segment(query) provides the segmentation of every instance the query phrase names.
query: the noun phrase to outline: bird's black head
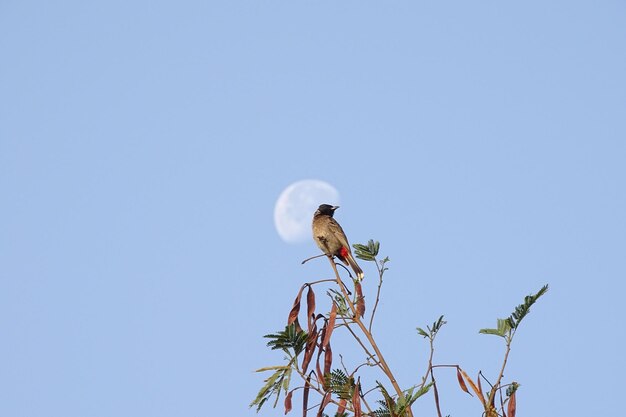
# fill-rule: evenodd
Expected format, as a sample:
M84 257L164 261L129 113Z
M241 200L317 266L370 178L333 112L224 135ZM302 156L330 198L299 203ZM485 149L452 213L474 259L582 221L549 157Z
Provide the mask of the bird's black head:
M327 204L323 204L319 206L317 212L316 210L316 214L328 215L332 217L334 213L335 210L339 208L339 206L334 206Z

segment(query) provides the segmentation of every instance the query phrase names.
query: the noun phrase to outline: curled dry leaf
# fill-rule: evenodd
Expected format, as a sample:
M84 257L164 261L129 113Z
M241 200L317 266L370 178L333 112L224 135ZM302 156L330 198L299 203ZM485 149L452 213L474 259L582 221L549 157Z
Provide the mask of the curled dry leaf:
M509 417L515 417L516 411L516 392L513 392L509 398L507 410L509 412L507 413Z
M313 289L309 284L309 291L307 291L306 296L307 315L309 323L309 331L311 331L312 323L313 320L315 320L315 292L314 294Z
M285 415L289 413L292 409L292 398L293 390L290 390L285 398L284 404L285 406Z
M457 378L460 386L463 391L471 395L472 395L469 391L465 382L463 379L461 372L460 373L458 366L457 368Z
M354 414L354 417L362 417L361 401L360 394L360 376L354 388L354 392L352 398L352 402Z
M324 350L320 347L319 346L316 361L316 365L317 381L321 381L322 385L325 390L328 388L326 379L324 378L324 374L320 366L320 357L323 351ZM322 333L323 335L323 331L322 329Z
M324 349L329 342L335 325L337 313L337 307L335 303L333 302L329 316L329 317L328 321L326 325L326 329L322 343L322 346Z
M355 285L355 287L357 298L357 305L356 307L357 313L359 317L363 317L365 312L365 306L361 283L357 282Z
M301 328L298 322L298 316L300 309L301 300L302 292L305 286L302 286L299 291L296 298L295 299L291 310L288 317L288 321L287 325L290 325L295 322L297 330L300 332Z
M462 374L466 381L467 381L471 388L476 394L484 407L486 408L487 405L484 396L482 392L473 381L465 371L460 368L458 368Z
M317 416L320 417L324 416L323 415L323 412L326 406L330 403L331 397L331 392L326 392L323 398L319 408Z
M316 342L318 334L315 324L312 330L309 334L307 340L304 357L302 363L302 371L304 374L307 370L310 362L314 353L316 346Z
M324 375L328 375L330 373L332 364L332 351L330 343L323 349L325 350L324 367Z
M339 415L343 414L345 411L346 406L347 404L347 400L345 399L341 399L339 402L339 404L338 409L336 414Z
M432 386L433 388L435 403L438 411L440 409L440 405L439 398L438 389L436 384L433 378L433 384Z

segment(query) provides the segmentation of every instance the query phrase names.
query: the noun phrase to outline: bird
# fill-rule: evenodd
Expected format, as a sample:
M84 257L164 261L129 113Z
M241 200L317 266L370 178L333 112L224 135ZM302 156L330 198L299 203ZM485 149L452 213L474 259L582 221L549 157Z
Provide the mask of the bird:
M312 224L313 237L318 247L329 257L335 256L344 264L351 267L359 280L363 279L364 273L355 260L350 249L350 245L342 228L339 224L333 217L335 210L340 207L327 204L321 204L315 212L313 217Z

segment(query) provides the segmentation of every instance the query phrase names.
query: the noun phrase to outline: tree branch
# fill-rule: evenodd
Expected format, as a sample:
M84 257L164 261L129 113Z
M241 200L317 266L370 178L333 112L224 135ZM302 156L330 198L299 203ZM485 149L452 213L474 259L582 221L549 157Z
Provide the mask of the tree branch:
M376 353L381 369L385 374L391 383L399 398L404 398L404 394L397 382L378 346L371 333L363 323L354 304L350 299L345 290L343 285L335 263L332 258L332 256L329 256L329 261L335 273L336 279L339 286L349 307L353 314L353 320L361 330ZM407 417L413 417L412 411L409 406L407 409Z

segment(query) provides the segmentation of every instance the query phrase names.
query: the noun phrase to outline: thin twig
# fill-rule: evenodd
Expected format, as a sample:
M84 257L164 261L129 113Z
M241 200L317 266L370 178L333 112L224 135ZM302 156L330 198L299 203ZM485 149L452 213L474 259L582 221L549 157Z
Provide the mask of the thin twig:
M341 354L339 354L340 360L340 362L343 368L346 375L349 374L349 370L348 372L347 368L344 363L343 359L343 355Z
M320 389L320 381L318 381L317 376L313 371L314 380L317 386L315 386L309 383L310 388L319 393L323 398L326 393L324 390ZM296 370L301 378L305 381L307 380L307 376L301 372L301 370L297 367L296 366ZM331 396L330 401L330 403L332 403L340 407L340 403L335 400L334 401ZM303 387L297 387L300 388L305 388ZM352 411L351 408L350 411Z
M375 314L379 303L381 288L382 287L384 270L381 270L381 269L375 257L374 260L378 271L379 277L379 281L378 285L376 298L375 302L370 319L368 330L371 334L372 330L372 327Z
M490 405L494 402L496 393L499 388L501 381L503 377L505 368L508 360L509 352L510 354L512 340L515 334L515 328L506 339L506 349L501 369L495 383L490 390L487 402L488 404L485 405L486 409L486 416L491 417L494 412Z
M365 396L374 391L378 390L380 388L377 386L375 386L363 393L363 396Z
M494 385L486 378L482 372L483 371L479 371L479 373L478 377L483 379L490 387L491 388L493 388Z
M434 366L433 367L432 362L434 355L434 341L432 337L429 337L430 348L428 364L426 373L422 379L422 383L419 389L423 388L426 382L427 376L428 378L428 376L430 372L432 376L432 369L438 366Z
M324 253L319 255L313 256L302 261L301 264L304 264L309 261L320 257L325 256L325 254Z
M345 317L341 317L345 324L345 326L355 339L358 343L363 349L367 355L367 357L372 359L381 369L384 373L384 370L380 364L380 362L375 359L375 355L370 352L365 345L352 329L347 321Z
M320 280L307 283L303 284L306 285L311 286L317 284L325 282L336 282L336 280L334 279L322 279L324 280Z
M365 393L364 395L361 391L360 395L361 399L365 405L366 408L368 412L368 415L372 411L368 403L365 398Z
M441 364L437 364L439 365L433 365L430 367L435 368L459 368L459 365Z
M436 385L436 381L434 375L432 362L434 355L434 339L437 333L431 331L429 337L429 343L430 349L427 372L423 379L422 385L420 389L424 387L428 374L430 373L432 383L433 387L434 396L438 417L442 417L440 406L438 390Z
M497 379L495 383L490 391L489 398L489 403L491 403L492 397L494 395L497 388L500 384L503 377L508 358L511 348L511 344L513 337L515 333L515 330L513 330L509 337L506 340L506 349L501 369Z
M345 265L341 264L343 263L338 263L333 261L335 265L335 266L339 266L343 268L347 273L351 279L355 279L354 278L351 274L350 268L349 270Z

